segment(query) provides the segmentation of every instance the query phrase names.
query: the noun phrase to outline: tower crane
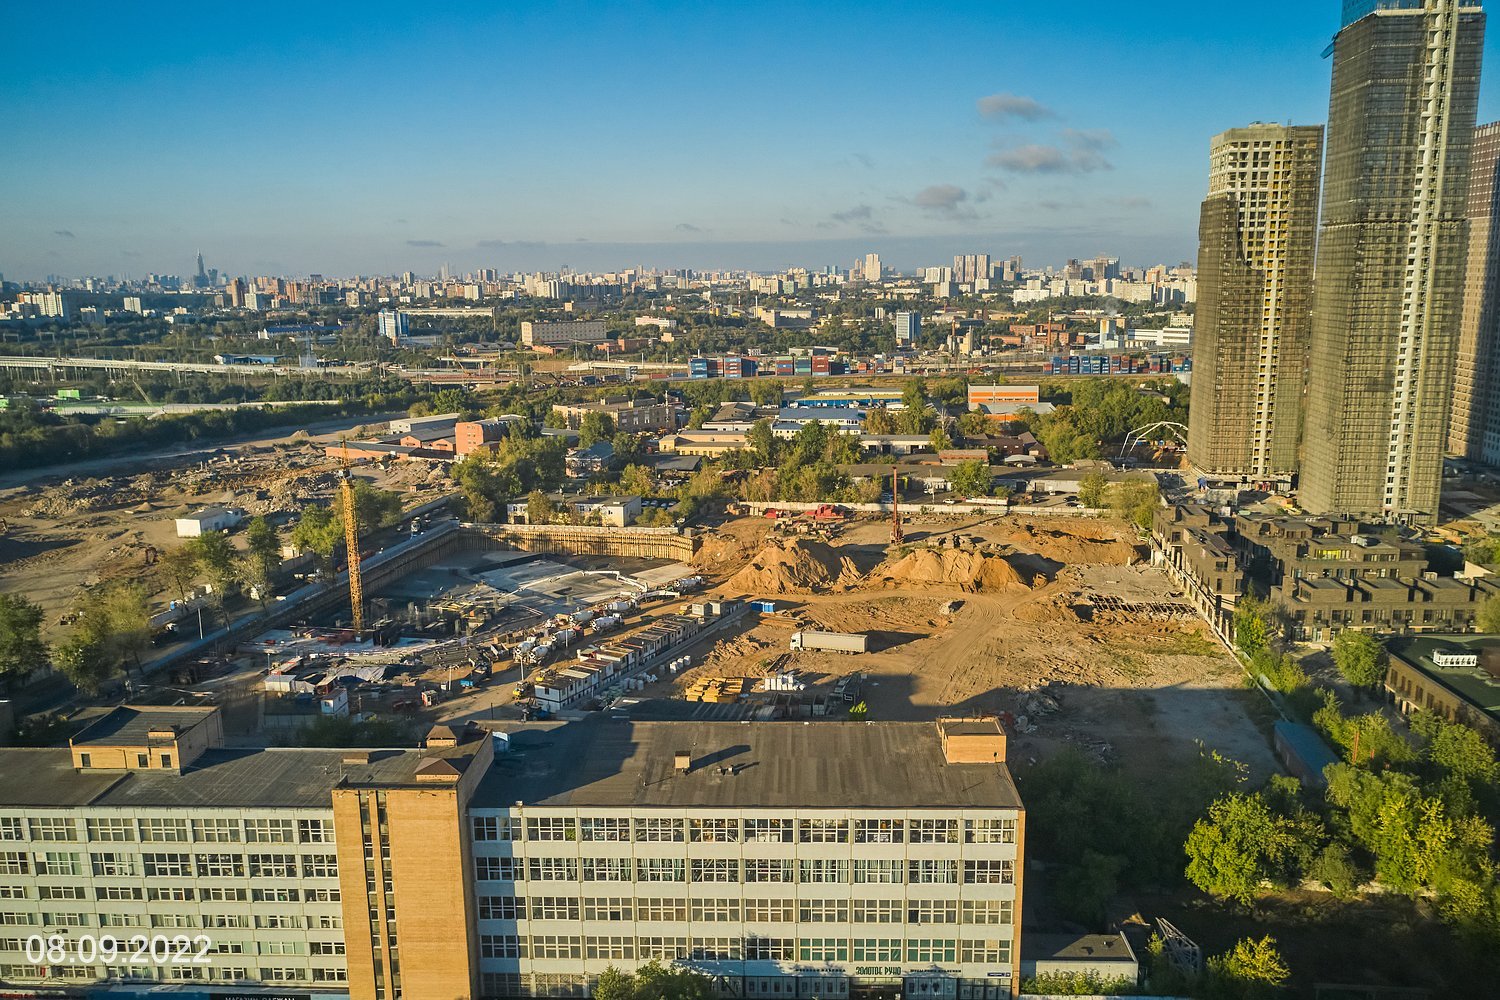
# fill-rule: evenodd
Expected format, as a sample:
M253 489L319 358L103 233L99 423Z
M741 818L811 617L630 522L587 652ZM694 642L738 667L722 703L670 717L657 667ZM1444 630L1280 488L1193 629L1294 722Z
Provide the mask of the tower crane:
M892 490L893 516L891 534L891 545L900 545L903 541L903 531L899 503L899 467L892 466Z
M353 628L356 634L363 633L364 614L358 520L352 474L347 453L347 446L342 446L339 490L343 518L348 568L348 578Z

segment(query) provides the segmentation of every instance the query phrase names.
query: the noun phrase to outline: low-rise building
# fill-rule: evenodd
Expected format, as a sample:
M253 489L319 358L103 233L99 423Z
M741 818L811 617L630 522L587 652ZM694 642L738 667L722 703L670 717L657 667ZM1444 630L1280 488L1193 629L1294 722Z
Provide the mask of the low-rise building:
M681 405L671 401L661 402L654 399L625 399L616 397L600 401L574 404L554 404L552 410L554 414L563 418L569 428L577 430L585 417L592 413L603 414L611 419L618 433L667 432L675 430L680 423Z
M455 450L458 457L464 457L477 450L493 446L515 431L522 429L529 423L529 419L521 415L508 414L476 421L461 421L456 424L454 430Z
M521 323L521 342L528 347L543 346L563 348L580 345L593 345L608 339L605 321L600 320L532 321L528 320Z
M1462 723L1485 732L1493 739L1500 738L1500 637L1434 636L1393 638L1387 645L1390 659L1383 686L1394 704L1406 715L1419 710L1433 712L1451 721Z
M1091 976L1106 984L1124 983L1133 988L1139 983L1140 969L1137 957L1123 934L1091 934L1087 935L1026 933L1022 943L1021 976L1025 979L1046 975Z
M228 531L238 526L244 519L244 512L234 508L220 507L208 507L175 519L176 536L183 538L198 537L207 532L219 532Z
M715 457L731 451L740 450L748 447L747 433L742 432L726 431L685 430L672 434L665 435L659 440L662 451L691 456Z

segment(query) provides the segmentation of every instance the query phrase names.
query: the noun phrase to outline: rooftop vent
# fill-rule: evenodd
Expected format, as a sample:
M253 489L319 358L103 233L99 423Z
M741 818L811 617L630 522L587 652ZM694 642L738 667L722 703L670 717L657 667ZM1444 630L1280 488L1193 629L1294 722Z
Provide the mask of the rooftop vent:
M674 767L676 772L682 774L686 774L690 772L691 768L691 751L685 750L676 750L674 757Z
M363 750L346 750L342 756L342 763L353 765L360 765L369 764L371 757L370 751Z

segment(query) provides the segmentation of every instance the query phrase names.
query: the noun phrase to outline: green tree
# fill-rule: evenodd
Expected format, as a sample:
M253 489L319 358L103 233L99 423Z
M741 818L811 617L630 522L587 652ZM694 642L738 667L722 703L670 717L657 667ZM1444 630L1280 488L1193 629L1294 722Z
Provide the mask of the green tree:
M896 419L889 410L882 406L877 406L870 409L865 416L862 427L864 433L872 435L892 435L896 433L897 427Z
M991 472L987 463L977 460L968 460L960 463L954 467L950 480L953 491L962 497L983 497L989 495L992 482Z
M240 576L240 563L238 553L229 537L221 532L211 531L204 533L188 542L186 547L192 552L202 573L208 577L213 588L207 601L218 611L224 624L228 624L225 605L230 589L238 583Z
M1290 977L1290 970L1278 949L1274 937L1266 936L1259 939L1241 939L1226 953L1209 959L1207 965L1211 996L1228 1000L1257 1000L1275 995Z
M23 681L34 671L46 663L47 649L41 637L42 608L21 595L0 593L0 679L10 686Z
M1127 978L1107 979L1093 972L1055 972L1040 974L1022 981L1022 995L1071 996L1128 996L1138 992L1135 981Z
M586 448L601 440L612 440L615 433L615 425L613 419L607 414L597 411L590 411L580 420L579 433L579 448Z
M711 981L705 976L690 969L675 966L667 967L654 960L640 967L633 973L626 973L612 966L602 972L592 994L594 1000L711 1000L713 993Z
M758 406L780 405L783 397L782 384L776 379L756 379L749 383L748 390L751 400Z
M772 464L775 460L778 442L774 434L771 420L763 418L752 424L747 436L747 442L762 464Z
M654 479L650 470L640 465L628 465L621 471L619 479L619 487L627 494L646 496L651 495L655 489Z
M1274 814L1262 794L1231 793L1209 806L1208 816L1194 826L1185 846L1189 861L1185 874L1198 888L1216 897L1231 899L1247 905L1263 884L1276 878L1294 843L1291 825L1285 818Z
M316 555L325 567L331 567L334 553L343 539L343 528L340 520L328 506L311 506L304 509L301 517L291 533L291 541L298 548Z
M992 426L989 418L981 411L969 411L962 413L958 419L958 431L966 438L970 439L988 436Z
M1433 712L1421 711L1414 714L1411 720L1412 731L1424 739L1423 758L1447 772L1470 781L1492 784L1500 779L1500 768L1497 763L1495 750L1480 732L1464 724L1451 722Z
M533 490L527 497L527 524L550 524L555 518L557 510L551 499L543 492L539 490Z
M59 669L80 689L88 693L97 693L104 681L129 665L139 666L141 654L150 646L150 612L145 589L136 583L116 582L85 591L74 604L75 633L58 646L54 660Z
M1500 633L1500 595L1492 595L1481 604L1476 614L1475 627L1478 632L1485 634L1493 634Z
M274 578L281 565L280 544L276 530L265 517L255 517L249 523L246 533L247 548L243 556L243 575L246 581L254 587L264 607L270 594Z
M929 438L929 446L936 452L940 452L948 450L953 447L953 442L946 430L941 427L935 427L932 431Z
M180 545L159 554L156 565L156 573L163 583L179 601L186 602L193 584L200 573L197 557L188 545Z
M910 406L900 411L896 418L899 433L914 436L929 434L934 428L937 420L936 413L931 407L924 404L920 406Z
M1235 647L1247 657L1253 657L1261 651L1269 647L1273 633L1273 611L1268 603L1247 596L1237 602L1232 620Z
M922 409L928 406L928 399L925 380L918 378L909 378L903 386L903 405L907 410Z
M1356 689L1374 689L1383 678L1388 664L1388 657L1382 644L1371 636L1365 633L1346 628L1338 633L1332 645L1332 655L1335 663L1342 676Z
M1115 515L1130 522L1143 531L1149 531L1156 510L1160 501L1159 487L1153 482L1123 482L1112 485L1106 494L1108 505Z
M1099 471L1090 471L1080 480L1079 501L1084 508L1097 509L1104 507L1109 484L1107 477Z

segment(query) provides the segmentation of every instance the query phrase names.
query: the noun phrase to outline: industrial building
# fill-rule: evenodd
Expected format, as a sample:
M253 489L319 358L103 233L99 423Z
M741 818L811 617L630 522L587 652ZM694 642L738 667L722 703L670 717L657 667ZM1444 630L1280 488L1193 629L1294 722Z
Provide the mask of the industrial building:
M1025 813L1005 763L1005 735L994 720L945 720L938 723L650 723L600 716L568 724L518 724L501 733L434 727L418 750L225 749L217 709L123 707L81 732L70 748L0 750L0 982L11 991L131 980L138 985L234 993L266 986L304 996L373 1000L582 996L610 965L628 970L653 959L682 963L711 977L718 993L737 997L890 995L999 999L1017 989ZM122 966L102 944L137 936L194 941L188 957ZM56 953L39 962L35 937Z
M564 348L581 344L592 346L609 338L605 322L601 320L535 321L527 320L521 322L521 339L523 344L529 347L539 346Z
M572 404L553 404L552 413L563 419L568 429L579 430L584 418L593 412L605 415L612 420L616 431L621 433L668 432L677 429L682 406L674 402L659 402L655 400L628 399L613 397L602 401Z

